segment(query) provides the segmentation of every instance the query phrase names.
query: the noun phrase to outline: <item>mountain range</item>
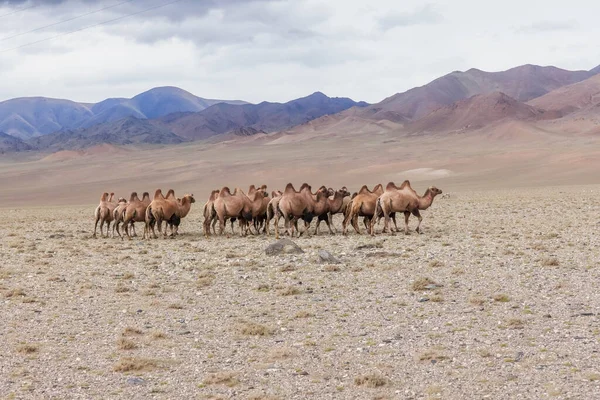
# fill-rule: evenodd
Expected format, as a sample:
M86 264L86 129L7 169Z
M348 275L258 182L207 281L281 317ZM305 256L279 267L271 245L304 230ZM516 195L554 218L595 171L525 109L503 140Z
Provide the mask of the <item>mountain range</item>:
M426 85L398 93L372 105L345 98L331 98L319 92L284 103L269 103L250 104L242 101L226 101L203 99L181 89L171 87L155 88L129 99L108 99L96 104L83 104L70 101L39 98L23 98L0 102L0 152L34 150L51 151L80 149L104 143L115 145L142 144L176 144L186 141L204 139L226 134L239 137L276 132L299 134L306 131L317 132L326 128L362 131L366 125L375 124L375 129L394 129L414 134L433 132L464 132L511 120L566 131L600 132L600 66L588 71L570 71L550 66L524 65L499 72L489 72L473 69L464 72L456 71L434 80Z

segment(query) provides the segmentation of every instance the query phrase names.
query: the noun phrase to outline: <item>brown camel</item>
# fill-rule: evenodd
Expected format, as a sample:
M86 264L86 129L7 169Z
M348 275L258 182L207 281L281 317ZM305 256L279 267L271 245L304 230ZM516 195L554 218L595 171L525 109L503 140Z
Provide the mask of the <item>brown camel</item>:
M419 222L415 232L421 233L420 227L422 219L419 211L428 209L432 204L435 197L443 192L434 186L429 187L422 197L418 195L411 186L409 181L405 180L399 188L390 182L386 188L386 191L378 198L376 203L377 213L383 213L384 219L384 232L389 226L390 214L394 212L403 212L405 217L405 234L409 234L408 222L411 213L417 217ZM371 221L371 235L374 235L374 218ZM393 235L393 230L389 232Z
M112 201L114 197L114 193L109 194L105 192L101 196L99 204L95 210L95 224L93 236L95 239L98 222L100 222L100 229L102 237L107 237L110 231L110 224L113 219L113 211L118 206L116 202ZM104 236L103 231L103 226L105 222L107 225L107 231L106 236Z
M152 235L155 239L158 237L155 232L154 228L157 224L159 233L162 233L162 222L164 221L166 225L172 217L178 212L179 207L176 198L172 189L169 190L166 198L162 193L161 189L157 189L155 193L154 198L146 210L145 217L146 226L145 224L144 238L150 237L150 230L152 231ZM167 237L167 228L165 225L164 237Z
M171 230L171 236L178 236L178 228L182 219L186 217L189 213L191 209L191 205L196 202L193 194L187 194L180 198L176 198L177 202L178 208L176 212L167 222Z
M316 200L309 184L303 184L300 191L296 191L292 184L288 183L279 201L278 208L285 220L285 228L289 235L292 236L292 227L294 219L302 219L305 223L305 228L303 232L298 231L298 237L304 232L307 236L310 234L309 229L310 223L315 216L314 212L316 207L318 209L326 204L328 195L328 190L322 186L316 193ZM278 224L275 226L276 238L279 238L279 233Z
M332 223L333 215L340 213L343 213L344 201L347 197L349 200L350 193L345 186L339 190L334 192L333 189L329 189L329 193L334 193L328 197L327 204L328 212L324 216L323 214L319 215L317 221L315 230L315 234L318 235L318 229L321 221L325 221L329 229L330 234L335 234L335 226L331 229Z
M377 198L384 192L382 184L378 184L371 192L365 185L361 188L356 196L348 206L347 212L343 222L343 234L346 235L347 233L348 224L351 223L357 233L360 234L360 229L358 225L358 217L362 216L372 220L375 212ZM366 231L370 231L368 227Z
M132 192L127 208L125 210L123 220L123 225L126 233L129 239L133 236L137 236L135 229L135 222L145 222L145 218L146 210L148 206L151 202L148 192L144 192L142 200L140 200L136 192ZM130 228L132 228L133 234L130 234Z

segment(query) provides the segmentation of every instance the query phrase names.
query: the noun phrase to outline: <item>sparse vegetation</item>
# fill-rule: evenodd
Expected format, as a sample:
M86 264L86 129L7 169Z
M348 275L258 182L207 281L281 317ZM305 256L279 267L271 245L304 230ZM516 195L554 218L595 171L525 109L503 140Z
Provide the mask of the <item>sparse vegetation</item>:
M223 372L212 373L205 377L203 381L204 385L224 385L230 387L232 387L238 384L237 375L235 372L225 371L221 371Z
M258 323L251 322L245 321L247 322L241 322L238 326L238 330L241 334L245 335L260 336L266 336L274 334L274 330L266 326Z
M157 360L144 358L132 357L126 357L118 361L113 367L113 371L118 372L130 372L149 371L155 369L159 366L159 362Z
M355 377L354 381L355 385L360 386L371 388L376 388L385 386L389 384L389 379L382 375L378 373L373 373L369 374Z
M433 280L427 277L420 277L413 282L411 287L413 291L422 291L430 289L431 289L438 284Z

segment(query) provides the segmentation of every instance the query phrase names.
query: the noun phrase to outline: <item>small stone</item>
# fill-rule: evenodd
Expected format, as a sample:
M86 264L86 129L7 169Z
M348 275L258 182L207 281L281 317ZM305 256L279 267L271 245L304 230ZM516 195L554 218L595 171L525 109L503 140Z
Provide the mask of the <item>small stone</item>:
M273 255L288 254L299 254L304 252L298 245L288 238L285 238L269 245L265 250L265 254L273 256Z
M127 384L132 385L143 385L146 383L144 379L137 377L131 377L127 379Z
M426 302L430 300L430 299L426 297L423 297L418 300L420 302Z
M318 254L319 258L322 263L336 264L340 264L341 262L329 252L325 250L320 250Z

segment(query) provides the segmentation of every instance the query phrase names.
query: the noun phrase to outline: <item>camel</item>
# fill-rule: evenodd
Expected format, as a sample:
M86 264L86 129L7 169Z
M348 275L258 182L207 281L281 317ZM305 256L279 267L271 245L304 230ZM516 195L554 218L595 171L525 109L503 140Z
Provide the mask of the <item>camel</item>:
M210 195L208 199L203 208L203 213L204 219L203 224L203 228L205 237L211 236L210 235L211 222L213 227L213 232L217 221L216 216L216 212L214 208L214 202L218 195L220 191L218 190L212 190Z
M329 189L330 196L327 201L327 206L328 212L325 214L318 215L315 231L315 235L318 235L318 229L321 221L325 221L328 227L331 235L335 233L335 226L331 229L333 215L340 213L343 213L344 200L350 196L350 193L345 186L339 190L334 192L333 189Z
M132 192L130 198L129 203L124 212L123 220L123 224L126 234L130 240L133 236L137 236L135 229L135 222L145 222L145 218L146 210L151 201L148 192L144 192L142 200L140 200L136 192ZM132 236L129 230L131 227L133 234Z
M428 209L432 204L434 199L437 195L442 194L442 191L434 186L429 187L425 192L423 196L419 196L411 186L409 181L406 179L398 189L391 181L388 185L385 192L377 199L376 206L376 213L383 213L384 219L384 232L389 225L390 213L397 212L403 212L405 217L405 234L409 234L408 222L411 214L415 215L419 220L416 230L417 233L421 233L420 227L422 219L419 211ZM374 218L371 221L371 235L374 236ZM390 231L391 235L394 232Z
M223 187L219 192L213 203L214 210L219 221L219 235L222 235L224 231L226 220L227 219L235 218L240 219L241 231L241 235L244 236L247 232L245 228L249 220L251 221L253 212L251 201L240 188L235 189L233 195L228 187Z
M117 207L113 211L113 237L115 237L115 230L121 239L124 239L119 230L119 224L123 222L124 212L128 205L127 199L126 201L123 197L119 198Z
M99 204L95 210L95 224L93 236L95 239L98 222L100 222L100 226L101 236L105 237L103 233L103 226L105 222L107 225L107 231L106 236L107 238L110 231L110 224L113 219L113 210L117 207L117 203L113 201L114 193L109 193L104 192L101 196Z
M157 189L155 193L154 198L146 210L145 217L146 226L145 224L144 238L150 237L150 230L152 231L152 235L156 240L157 236L153 227L157 224L159 233L162 233L162 224L163 220L167 224L172 217L178 212L179 208L176 198L172 189L169 190L166 198L162 193L161 189ZM167 237L167 226L165 226L164 237Z
M171 236L178 236L178 228L182 219L186 217L189 213L191 209L191 205L196 202L193 194L187 194L180 198L176 198L177 202L178 208L176 212L167 222L171 229Z
M314 217L315 208L318 210L326 204L329 192L326 188L322 187L317 191L315 199L309 184L302 184L300 191L296 191L292 184L288 183L279 201L278 208L285 220L285 228L289 235L292 236L292 224L294 219L302 219L305 223L305 228L303 232L298 231L298 237L304 232L307 236L310 234L309 229L310 223ZM279 238L279 227L275 224L276 238Z
M270 223L271 219L275 218L274 224L278 226L279 219L281 215L278 209L278 205L282 195L284 193L280 191L273 191L271 194L271 198L268 204L267 208L267 212L265 224L265 230L268 236L270 233Z
M371 192L366 185L362 187L349 205L343 222L343 234L346 235L347 233L348 224L351 223L357 233L360 234L360 229L358 225L358 217L361 216L365 217L369 220L373 220L377 198L384 192L382 184L378 184ZM364 225L367 226L366 220ZM366 231L370 231L368 227Z

